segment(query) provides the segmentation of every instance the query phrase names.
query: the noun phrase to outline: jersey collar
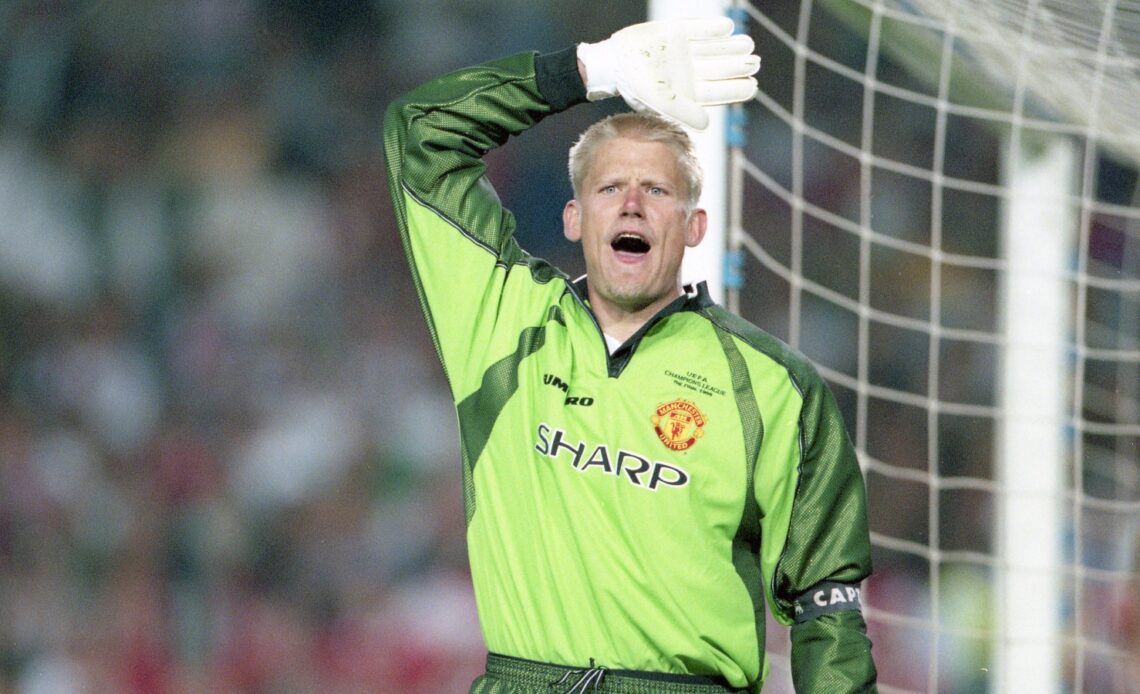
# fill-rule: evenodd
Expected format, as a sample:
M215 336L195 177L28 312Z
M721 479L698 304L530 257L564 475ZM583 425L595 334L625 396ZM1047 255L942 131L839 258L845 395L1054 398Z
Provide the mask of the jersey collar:
M682 288L683 294L666 306L647 322L652 322L661 317L683 310L699 310L716 304L711 297L706 281L684 284ZM588 308L588 279L585 274L570 283L570 287L582 302Z
M660 321L676 313L686 311L699 311L714 304L704 280L693 284L684 284L683 294L664 307L647 321L627 340L611 354L607 347L608 371L611 377L618 377L631 358L642 338ZM577 297L582 305L594 319L603 347L605 343L601 328L589 306L587 277L583 275L569 284L570 288Z

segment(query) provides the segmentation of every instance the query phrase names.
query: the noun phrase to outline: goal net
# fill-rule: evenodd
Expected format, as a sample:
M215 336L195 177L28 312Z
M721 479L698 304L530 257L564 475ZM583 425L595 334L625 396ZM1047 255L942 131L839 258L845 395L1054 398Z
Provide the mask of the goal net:
M790 0L732 4L739 28L752 34L763 57L758 99L728 114L728 306L806 354L820 367L844 408L866 475L876 574L865 586L866 617L874 641L882 691L1140 692L1140 202L1137 184L1140 144L1140 6L1136 0ZM770 637L772 691L790 690L786 642Z

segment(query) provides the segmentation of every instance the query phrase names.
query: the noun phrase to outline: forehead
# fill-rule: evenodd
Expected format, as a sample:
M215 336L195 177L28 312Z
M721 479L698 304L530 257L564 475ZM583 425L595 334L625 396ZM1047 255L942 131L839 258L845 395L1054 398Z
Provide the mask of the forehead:
M620 176L678 181L680 177L680 170L675 152L665 143L622 136L610 140L600 145L593 156L587 177L592 178Z

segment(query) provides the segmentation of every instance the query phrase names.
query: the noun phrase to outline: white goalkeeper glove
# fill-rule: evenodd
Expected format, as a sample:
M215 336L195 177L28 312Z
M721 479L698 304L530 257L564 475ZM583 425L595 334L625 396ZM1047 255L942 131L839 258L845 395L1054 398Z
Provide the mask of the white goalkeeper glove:
M591 102L619 94L630 107L639 112L651 111L698 130L704 130L710 122L704 106L734 103L751 99L757 91L757 82L753 76L760 68L760 57L753 54L754 42L747 34L733 35L734 22L728 17L652 21L629 26L598 43L580 43L577 48L577 57L585 66L587 97Z

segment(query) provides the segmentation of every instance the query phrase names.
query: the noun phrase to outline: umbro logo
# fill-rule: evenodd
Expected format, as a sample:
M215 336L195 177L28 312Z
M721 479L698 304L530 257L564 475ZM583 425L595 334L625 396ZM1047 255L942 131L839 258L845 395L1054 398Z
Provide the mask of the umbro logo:
M569 384L556 375L547 373L543 377L543 383L558 389L567 394L569 390ZM570 406L577 406L588 407L594 405L594 398L587 396L568 396L565 399L564 404Z

